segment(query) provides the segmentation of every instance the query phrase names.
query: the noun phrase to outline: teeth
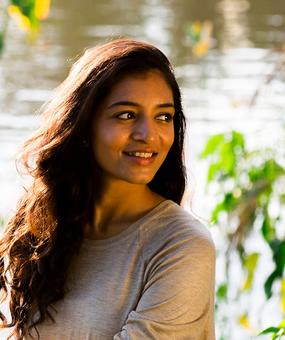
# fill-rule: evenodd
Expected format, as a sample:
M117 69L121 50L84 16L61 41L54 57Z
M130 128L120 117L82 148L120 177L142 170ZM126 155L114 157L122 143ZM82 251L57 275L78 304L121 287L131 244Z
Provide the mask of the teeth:
M152 157L153 153L149 153L137 152L129 152L127 153L131 156L141 157L144 158L148 158Z

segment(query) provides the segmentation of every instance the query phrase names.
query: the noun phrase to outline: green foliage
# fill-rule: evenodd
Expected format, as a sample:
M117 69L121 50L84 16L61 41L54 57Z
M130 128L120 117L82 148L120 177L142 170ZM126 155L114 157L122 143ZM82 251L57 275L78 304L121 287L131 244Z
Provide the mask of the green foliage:
M238 203L238 199L236 198L232 192L229 192L225 193L223 198L221 202L217 204L215 208L212 213L212 221L217 224L219 215L222 211L227 212L232 211L237 204Z
M279 339L283 338L285 335L285 320L284 320L276 327L271 327L267 328L260 333L258 334L261 335L271 334L272 336L271 338L272 340Z
M10 2L11 4L16 6L19 7L23 14L24 15L28 17L32 17L34 14L35 0L24 0L26 1L20 0L10 0Z
M281 240L275 239L269 243L273 254L273 260L275 264L275 268L271 274L269 276L266 281L264 285L267 298L270 298L272 295L272 288L273 282L277 279L281 279L283 275L285 263L285 240Z
M37 17L36 16L35 10L36 4L36 0L10 0L10 3L13 5L18 7L24 17L28 18L29 21L33 29L37 29L39 25L39 21Z
M267 299L271 298L273 293L272 289L274 282L281 281L284 275L285 257L285 239L278 237L277 226L282 220L281 212L285 203L285 187L281 185L285 178L285 170L273 150L269 149L249 151L246 146L244 135L236 131L228 133L215 135L209 138L200 158L209 160L208 175L208 186L219 182L219 186L215 185L217 196L220 197L212 211L212 222L220 226L221 233L223 230L228 246L225 254L226 260L226 268L227 276L230 265L230 253L235 252L239 255L240 263L245 275L245 281L238 294L246 294L252 289L255 273L260 256L259 252L250 252L246 249L245 240L255 232L259 232L265 244L271 252L274 268L264 283L264 290ZM223 297L227 297L227 292L230 286L229 282L218 286L216 295L218 300L222 301ZM269 327L264 334L275 332L279 336L285 332L283 328ZM277 214L273 215L270 208L273 204L279 207ZM221 227L226 224L225 229ZM227 220L225 224L225 215Z
M20 29L25 32L29 40L30 41L34 41L37 36L39 32L40 25L40 21L44 19L48 16L49 12L50 4L50 0L9 0L8 4L0 14L0 55L3 50L5 34L7 27L8 22L8 18L12 18L17 24Z
M216 292L216 296L219 301L226 300L227 300L228 291L228 287L227 283L222 283L224 284L219 285Z
M255 270L259 259L260 254L255 252L256 253L247 254L243 259L243 265L247 272L247 276L243 289L244 291L249 290L252 288L252 285L254 277Z
M244 150L244 139L241 133L234 131L229 134L221 134L215 135L209 139L204 150L201 155L201 158L212 157L212 160L208 172L208 183L214 180L223 181L227 178L235 176L236 167L237 163L240 159L243 154Z
M272 333L275 333L279 331L279 328L275 327L270 327L266 329L260 333L260 335Z
M263 220L261 230L263 236L267 243L268 242L270 245L270 241L274 240L276 237L276 232L274 226L274 219L270 218L269 214L268 216L268 211L265 209L263 212Z
M208 20L202 22L200 21L188 22L188 23L185 27L185 32L192 48L192 55L197 58L200 58L204 56L208 53L211 43L211 38L213 30L213 22Z

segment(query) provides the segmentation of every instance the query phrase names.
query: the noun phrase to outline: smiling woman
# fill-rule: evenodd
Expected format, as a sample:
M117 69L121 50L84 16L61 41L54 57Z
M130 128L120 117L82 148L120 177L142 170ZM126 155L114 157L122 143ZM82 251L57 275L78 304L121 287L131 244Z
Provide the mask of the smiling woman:
M104 179L108 175L110 184L121 180L133 184L148 184L153 178L165 159L174 141L174 128L173 123L174 107L172 90L159 71L149 71L142 75L124 77L114 86L95 114L92 129L92 142L95 158L100 166L104 171ZM139 191L144 187L140 185L135 188Z
M1 313L2 328L10 328L14 339L28 339L36 335L45 340L82 339L134 340L143 339L211 340L215 338L214 325L214 289L215 249L210 234L203 224L180 206L185 187L185 174L183 160L184 119L179 88L171 66L164 54L152 45L127 39L121 39L87 50L74 65L68 77L59 88L54 98L43 107L44 124L24 145L21 159L32 177L32 184L20 201L15 215L10 218L0 241L0 279L3 305L9 303L9 313Z

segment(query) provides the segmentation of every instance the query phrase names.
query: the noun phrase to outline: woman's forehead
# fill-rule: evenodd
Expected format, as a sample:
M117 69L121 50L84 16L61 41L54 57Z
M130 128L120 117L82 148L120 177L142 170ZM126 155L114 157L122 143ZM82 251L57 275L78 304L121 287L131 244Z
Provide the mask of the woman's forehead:
M110 102L118 100L132 101L139 100L143 101L147 98L161 102L173 102L173 93L171 87L165 79L161 72L154 70L141 74L129 75L125 76L116 82L111 89L106 99L105 104L110 106Z

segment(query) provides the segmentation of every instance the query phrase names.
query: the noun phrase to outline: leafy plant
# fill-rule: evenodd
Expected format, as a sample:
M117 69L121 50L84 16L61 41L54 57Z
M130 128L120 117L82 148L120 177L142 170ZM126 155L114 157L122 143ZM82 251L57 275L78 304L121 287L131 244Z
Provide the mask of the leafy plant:
M202 22L200 21L189 22L185 27L185 31L192 47L192 53L194 57L199 58L203 57L203 56L207 55L208 51L211 46L211 42L213 29L213 25L212 21L207 20Z
M39 31L40 25L40 21L46 19L49 13L50 5L51 0L9 0L8 4L0 14L3 18L2 22L4 22L0 28L0 54L3 49L5 34L7 29L8 21L9 17L13 19L17 24L20 29L25 32L31 42L33 40L37 37Z
M281 339L284 335L285 337L285 319L276 327L270 327L262 331L259 335L271 334L272 336L272 340L279 339Z
M237 292L237 296L250 292L253 286L256 270L261 253L257 251L252 252L246 246L248 240L258 233L263 241L265 247L271 251L274 268L264 282L264 291L267 300L273 296L273 286L275 282L283 282L285 259L285 236L282 232L281 225L285 217L280 213L284 210L285 180L285 168L281 165L284 159L277 156L276 152L270 148L258 150L249 151L243 135L235 130L228 133L215 135L210 138L201 154L201 158L210 160L207 177L208 186L214 188L215 195L219 198L213 208L211 218L213 223L218 225L227 245L224 253L225 259L225 272L228 288L230 288L229 271L231 267L231 254L236 253L240 261L240 265L244 274L245 280ZM239 323L245 328L250 328L246 312L239 317ZM221 301L222 286L218 286L217 299ZM283 302L285 288L281 288L280 295ZM282 333L278 328L278 336ZM285 312L285 302L283 306Z
M8 7L8 12L11 17L15 20L20 28L29 35L29 37L33 39L38 33L40 20L44 19L48 16L50 4L50 0L10 0L10 4Z

